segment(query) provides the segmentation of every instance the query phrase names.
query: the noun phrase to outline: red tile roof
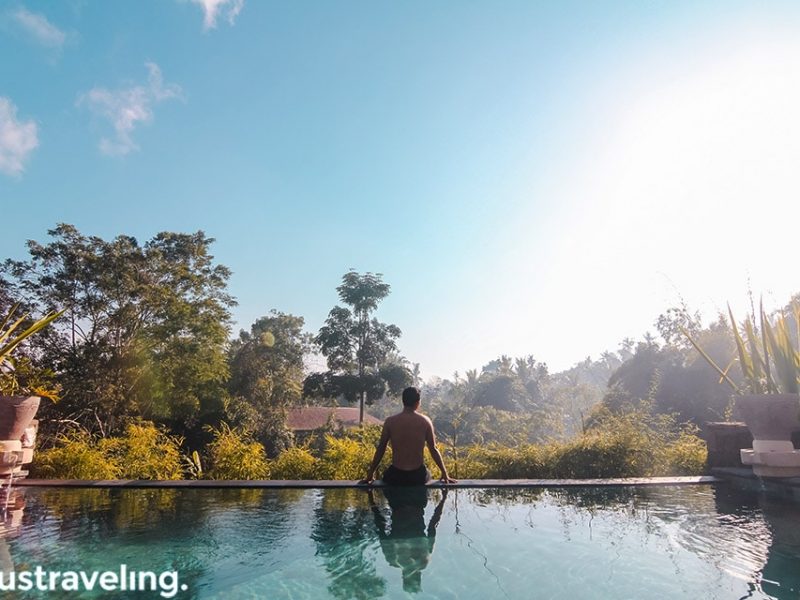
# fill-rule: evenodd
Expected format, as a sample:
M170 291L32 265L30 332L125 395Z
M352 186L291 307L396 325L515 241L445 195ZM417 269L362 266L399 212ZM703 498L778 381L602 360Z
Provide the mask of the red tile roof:
M358 407L305 407L301 408L290 408L287 412L287 427L294 431L309 431L325 427L332 412L334 420L341 426L347 428L358 426L359 412ZM364 417L364 424L371 425L382 425L381 420L365 412Z

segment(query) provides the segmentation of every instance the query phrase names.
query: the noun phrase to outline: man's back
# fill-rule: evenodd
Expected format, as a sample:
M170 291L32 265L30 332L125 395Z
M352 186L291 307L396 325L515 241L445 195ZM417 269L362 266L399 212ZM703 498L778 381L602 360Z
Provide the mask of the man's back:
M449 477L440 452L437 447L432 423L428 417L417 412L420 404L420 393L416 387L408 387L403 392L402 396L404 408L402 412L386 419L382 430L381 437L366 476L360 483L372 483L377 468L389 443L392 447L392 464L383 475L384 482L391 485L421 485L430 480L431 475L424 463L424 447L427 446L434 461L441 471L441 480L448 484L456 482Z
M414 411L405 410L386 419L385 425L388 430L390 443L392 448L392 463L395 467L408 471L418 469L424 463L424 450L428 435L432 428L432 424L426 416Z

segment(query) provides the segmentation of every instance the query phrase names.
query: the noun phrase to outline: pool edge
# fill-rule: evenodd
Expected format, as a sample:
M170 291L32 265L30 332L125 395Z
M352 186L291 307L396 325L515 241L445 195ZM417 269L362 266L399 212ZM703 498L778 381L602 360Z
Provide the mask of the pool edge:
M365 489L371 486L361 485L352 480L70 480L48 479L22 479L14 482L14 485L30 487L139 488L270 488L284 489L343 488ZM653 477L598 479L477 479L461 480L457 483L448 485L449 488L530 488L553 487L616 487L627 486L692 485L717 483L725 480L714 476L681 476L677 477ZM428 484L428 487L446 487L442 483L435 481Z

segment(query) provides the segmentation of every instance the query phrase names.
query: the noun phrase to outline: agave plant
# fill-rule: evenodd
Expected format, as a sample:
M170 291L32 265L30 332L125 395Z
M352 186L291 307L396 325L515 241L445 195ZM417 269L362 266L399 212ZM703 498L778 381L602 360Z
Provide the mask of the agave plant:
M21 392L31 392L37 395L48 397L55 400L57 395L54 390L46 385L39 373L30 365L29 361L16 359L13 355L21 343L44 328L61 315L65 311L51 312L28 326L24 324L30 315L26 314L18 315L19 303L13 305L7 314L0 319L0 393L11 395ZM26 379L26 385L22 384L21 379Z
M796 330L794 340L790 332L789 318L783 313L777 315L771 324L763 308L763 304L759 306L760 320L758 332L750 316L743 322L743 336L729 306L728 310L740 365L744 382L742 386L736 384L728 374L731 364L723 369L708 355L688 331L682 330L684 334L701 355L721 376L721 381L728 383L737 394L798 394L800 377L800 305L794 302L791 308Z

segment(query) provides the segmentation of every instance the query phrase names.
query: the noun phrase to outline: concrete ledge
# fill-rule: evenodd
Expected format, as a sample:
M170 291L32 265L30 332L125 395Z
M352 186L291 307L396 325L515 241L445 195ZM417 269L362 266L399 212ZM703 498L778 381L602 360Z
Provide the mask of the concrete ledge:
M162 480L70 480L48 479L23 479L13 482L16 486L35 487L117 488L278 488L312 489L317 488L370 488L351 480ZM713 476L684 476L674 477L617 478L613 479L491 479L463 480L446 486L452 488L528 488L551 487L647 486L710 484L723 481ZM435 481L428 484L428 487L446 487L442 483ZM381 483L372 487L382 487Z

